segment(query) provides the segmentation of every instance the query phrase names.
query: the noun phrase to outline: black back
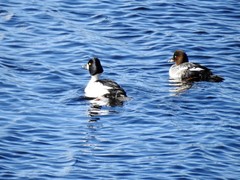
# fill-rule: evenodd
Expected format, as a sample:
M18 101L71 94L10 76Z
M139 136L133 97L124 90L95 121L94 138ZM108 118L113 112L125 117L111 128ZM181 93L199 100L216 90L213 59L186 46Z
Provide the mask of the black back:
M210 69L197 63L191 63L191 65L189 67L182 76L182 80L186 82L203 81L217 82L221 82L225 79L219 76L215 75L214 76ZM196 68L200 68L203 70L199 71L194 71L190 69L194 67Z
M192 81L209 81L209 78L210 80L212 74L211 70L204 66L200 66L202 65L196 63L192 63L193 67L198 68L200 68L203 70L199 71L191 71L192 66L191 68L190 66L189 69L185 71L185 72L182 77L183 80Z
M111 98L113 99L121 97L127 97L126 93L122 87L120 85L113 81L108 79L102 79L104 80L100 80L96 81L99 82L103 84L105 86L106 86L110 87L109 91L108 89L109 93L105 95L107 98Z

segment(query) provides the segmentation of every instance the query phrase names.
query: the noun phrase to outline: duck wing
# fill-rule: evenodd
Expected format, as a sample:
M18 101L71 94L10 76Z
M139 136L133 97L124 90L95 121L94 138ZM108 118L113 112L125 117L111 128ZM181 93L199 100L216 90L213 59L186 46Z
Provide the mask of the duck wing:
M107 98L111 98L113 99L121 97L127 97L126 93L122 87L118 84L112 80L106 79L102 79L104 80L97 80L97 82L99 82L103 84L103 86L105 86L109 92L110 93L105 94L104 96Z
M182 75L182 80L190 82L197 81L209 81L211 77L213 74L210 69L197 63L187 63L185 67L186 69Z

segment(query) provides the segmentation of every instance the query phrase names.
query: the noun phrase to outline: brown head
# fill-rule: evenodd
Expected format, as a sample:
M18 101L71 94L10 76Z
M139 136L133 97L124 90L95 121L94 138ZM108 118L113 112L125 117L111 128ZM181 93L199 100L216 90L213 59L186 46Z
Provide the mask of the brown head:
M180 50L176 50L173 55L172 59L169 61L177 63L175 64L177 65L187 62L188 62L188 57L186 53L184 51Z

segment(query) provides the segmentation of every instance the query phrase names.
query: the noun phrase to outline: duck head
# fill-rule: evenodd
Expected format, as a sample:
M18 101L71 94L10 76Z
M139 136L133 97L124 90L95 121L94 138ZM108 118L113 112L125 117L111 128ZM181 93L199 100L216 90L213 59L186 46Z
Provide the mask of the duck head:
M88 70L89 70L89 73L93 76L97 74L101 74L103 72L103 68L99 59L95 57L91 59L90 59L86 65L84 66L83 67Z
M184 51L180 50L176 50L173 55L172 59L170 59L170 62L175 62L177 66L178 65L186 62L188 62L188 57L186 53Z

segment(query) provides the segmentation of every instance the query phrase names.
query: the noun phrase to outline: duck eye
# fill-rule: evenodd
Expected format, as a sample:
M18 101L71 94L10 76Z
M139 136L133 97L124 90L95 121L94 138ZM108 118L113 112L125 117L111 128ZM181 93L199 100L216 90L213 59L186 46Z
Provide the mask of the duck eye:
M89 63L87 64L90 66L93 64Z

